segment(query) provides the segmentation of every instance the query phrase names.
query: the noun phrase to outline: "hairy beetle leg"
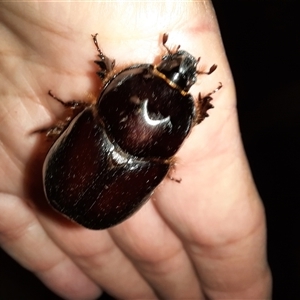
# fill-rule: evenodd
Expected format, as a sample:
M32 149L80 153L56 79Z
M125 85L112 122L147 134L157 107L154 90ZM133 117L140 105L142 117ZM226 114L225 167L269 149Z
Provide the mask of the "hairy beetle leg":
M213 94L219 91L222 87L223 86L221 82L219 82L219 86L211 92L204 97L204 98L209 97Z
M46 136L49 137L55 137L61 134L63 130L67 127L75 115L82 111L85 107L90 106L90 103L88 103L80 101L73 100L69 101L64 101L59 98L52 93L50 89L47 94L65 107L70 109L72 112L71 111L71 116L68 116L64 121L60 121L55 124L55 126L48 128L40 130L40 132L46 132Z
M64 121L60 121L53 127L48 128L41 131L46 133L46 137L51 138L53 138L58 137L67 126L71 120L71 118L69 117Z
M112 60L112 61L106 56L104 54L101 50L98 43L97 38L98 33L97 33L94 35L92 34L93 41L99 54L98 55L100 59L93 62L95 63L99 66L100 70L101 71L96 72L98 76L102 79L105 79L108 73L112 71L115 65L115 60Z
M199 93L198 98L198 117L196 121L196 124L198 124L202 122L205 118L209 116L207 112L210 109L214 107L210 102L213 98L210 96L220 90L222 87L222 83L220 82L218 87L214 90L208 94L204 97L201 96L201 93Z
M81 110L86 107L89 106L90 106L90 104L82 101L72 100L68 101L64 101L59 98L55 95L53 94L51 90L49 90L48 93L48 95L52 97L52 98L60 103L64 106L69 108L73 110Z

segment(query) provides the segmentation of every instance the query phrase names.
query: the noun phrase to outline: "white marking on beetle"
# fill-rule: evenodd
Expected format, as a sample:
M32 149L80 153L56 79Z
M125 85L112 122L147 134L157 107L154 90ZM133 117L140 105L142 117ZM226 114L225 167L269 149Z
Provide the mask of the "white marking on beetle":
M147 107L148 103L148 99L145 99L142 104L141 110L142 108L142 113L146 122L150 125L152 126L156 126L161 124L170 122L170 116L166 117L167 118L155 120L151 119L148 113L148 109Z

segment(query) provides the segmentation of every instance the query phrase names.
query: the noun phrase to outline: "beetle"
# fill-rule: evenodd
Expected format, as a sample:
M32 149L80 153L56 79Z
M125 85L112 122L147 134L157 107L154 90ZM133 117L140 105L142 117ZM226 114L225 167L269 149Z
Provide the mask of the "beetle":
M215 64L206 72L196 70L199 60L178 46L173 52L167 45L168 35L163 33L162 46L166 49L166 53L158 64L135 64L114 74L115 62L104 55L100 48L95 33L92 37L100 58L94 62L101 68L97 73L103 81L103 87L95 104L76 101L64 102L49 91L49 95L67 107L81 110L78 114L64 125L52 128L59 136L47 154L43 167L43 179L45 195L50 205L63 215L89 229L105 229L123 222L141 207L149 198L155 189L166 176L173 164L174 156L194 126L200 123L208 116L207 110L213 107L211 103L211 95L221 88L222 84L204 97L199 94L197 101L187 92L196 81L199 74L210 74L217 68Z

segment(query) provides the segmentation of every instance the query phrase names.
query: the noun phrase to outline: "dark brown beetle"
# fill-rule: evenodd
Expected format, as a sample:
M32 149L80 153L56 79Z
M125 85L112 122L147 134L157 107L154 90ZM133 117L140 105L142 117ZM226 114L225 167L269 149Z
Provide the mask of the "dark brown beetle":
M158 65L144 64L133 65L107 79L107 75L114 69L114 61L110 61L101 51L94 34L93 39L101 59L95 62L101 67L98 75L106 81L97 102L93 105L74 101L66 103L49 93L56 100L69 107L79 107L83 110L68 124L48 153L43 167L44 190L49 203L57 210L72 220L90 229L104 229L115 225L125 220L140 208L149 198L157 186L168 173L173 158L194 125L198 124L207 116L207 110L211 108L211 95L221 88L221 83L218 88L204 97L199 96L196 102L188 92L190 88L196 81L198 74L210 74L216 69L216 65L212 66L208 72L199 72L196 68L199 61L186 51L177 49L173 52L165 45L169 36L164 33L162 43L167 52Z

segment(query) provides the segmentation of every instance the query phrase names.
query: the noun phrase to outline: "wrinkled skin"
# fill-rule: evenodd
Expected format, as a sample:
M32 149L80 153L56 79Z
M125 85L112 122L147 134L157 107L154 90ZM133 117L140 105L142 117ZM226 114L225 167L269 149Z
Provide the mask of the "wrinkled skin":
M179 2L174 4L129 3L122 4L86 3L0 3L0 10L0 77L0 244L20 264L31 271L52 290L65 299L96 299L104 290L116 298L127 299L236 299L270 299L271 277L266 258L266 235L264 210L252 179L240 138L237 119L234 85L220 37L213 10L208 2ZM213 106L209 118L195 127L176 157L176 163L171 175L182 180L180 184L167 179L159 186L152 198L138 213L123 223L109 230L91 231L65 220L47 205L42 191L41 176L41 165L46 152L51 145L38 130L49 127L65 117L63 107L46 94L50 88L59 98L93 101L89 94L97 95L100 83L96 75L97 67L93 62L97 56L90 34L97 33L102 50L116 61L117 69L133 63L154 63L157 54L166 50L159 46L158 37L165 32L170 33L168 45L181 45L195 57L202 56L199 69L208 69L214 62L219 68L210 76L202 75L190 91L195 96L201 91L203 96L217 87L220 80L224 88L214 95Z

